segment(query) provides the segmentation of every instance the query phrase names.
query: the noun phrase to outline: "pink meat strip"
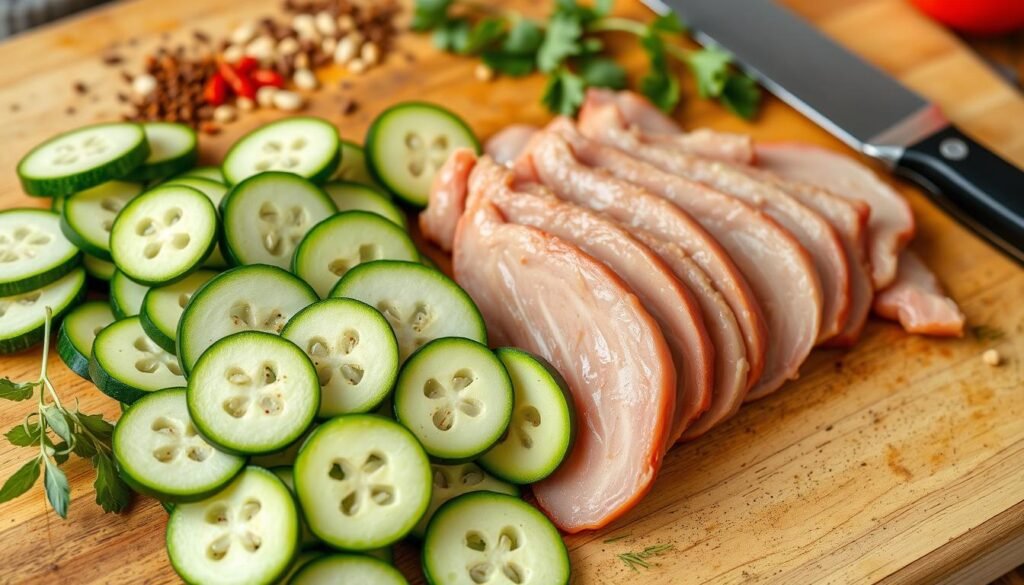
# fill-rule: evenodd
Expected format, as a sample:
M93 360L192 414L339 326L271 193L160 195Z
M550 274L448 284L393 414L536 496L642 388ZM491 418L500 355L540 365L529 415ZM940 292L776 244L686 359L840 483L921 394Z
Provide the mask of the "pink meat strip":
M485 142L485 153L497 163L504 164L512 163L526 147L532 137L539 131L539 127L523 124L513 124L503 129L492 136Z
M897 275L892 285L877 295L874 304L874 311L885 318L898 321L907 332L918 334L940 336L962 336L965 318L954 300L946 296L938 280L917 255L907 248L899 256Z
M783 177L819 186L838 196L867 203L870 207L870 218L868 222L868 248L874 288L880 290L888 286L896 278L898 254L912 238L915 230L914 216L906 200L868 168L854 159L814 145L793 143L757 145L758 165Z
M739 199L751 206L762 210L792 234L811 255L822 289L824 305L817 341L822 342L840 333L846 323L850 305L850 272L843 246L837 232L822 216L776 185L752 176L733 164L700 157L670 145L653 143L647 137L635 130L628 129L622 115L615 105L599 108L592 108L580 115L579 126L582 134L622 149L662 170L705 185L722 193Z
M679 125L644 97L634 92L626 91L616 92L608 89L590 88L580 112L580 119L586 118L590 110L610 105L617 107L628 126L650 136L651 141L676 147L695 155L742 164L753 164L755 153L752 137L745 135L720 132L708 129L699 129L684 133Z
M451 251L458 222L465 208L465 199L468 188L467 183L469 175L477 160L475 153L467 149L456 149L438 171L432 184L429 205L419 216L419 222L422 233L446 251Z
M569 140L578 158L588 166L605 169L618 178L632 183L675 204L699 222L725 249L742 272L757 298L764 314L770 341L767 345L764 372L747 397L748 401L766 396L778 388L788 379L797 378L800 367L815 344L821 322L822 294L818 277L808 252L790 234L765 214L735 198L725 195L702 184L663 171L655 166L634 158L624 150L592 141L574 142L563 118L553 123L561 135Z
M578 434L569 456L553 475L532 487L536 500L558 527L567 532L601 528L625 513L649 491L661 463L666 437L672 424L675 377L671 354L659 327L629 288L607 267L562 240L534 228L507 223L491 200L511 191L511 175L491 163L470 174L468 204L455 233L453 258L455 277L480 308L495 342L516 345L546 358L567 379L579 419Z
M730 291L734 301L747 316L757 318L749 327L756 332L763 332L759 310L750 291L727 255L713 239L680 210L668 202L630 183L617 179L602 171L589 168L576 159L568 143L554 132L545 132L534 140L527 154L532 177L546 185L559 197L603 213L623 226L658 255L698 300L706 327L715 348L715 381L710 408L686 429L683 439L695 438L737 411L757 377L747 379L750 368L743 331L733 310L713 281L684 248L689 247L710 272L718 275L721 287ZM761 350L759 362L763 364L763 333L751 343L752 351Z

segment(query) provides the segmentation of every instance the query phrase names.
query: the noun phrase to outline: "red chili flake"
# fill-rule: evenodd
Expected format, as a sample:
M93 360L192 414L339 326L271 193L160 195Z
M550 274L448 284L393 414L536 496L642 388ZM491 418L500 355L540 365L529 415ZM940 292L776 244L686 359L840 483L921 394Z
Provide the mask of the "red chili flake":
M209 104L216 106L223 104L227 100L228 85L224 77L219 72L209 78L204 88L203 93L204 101Z
M269 86L280 88L284 87L284 77L276 71L269 69L257 69L252 71L249 77L258 87Z

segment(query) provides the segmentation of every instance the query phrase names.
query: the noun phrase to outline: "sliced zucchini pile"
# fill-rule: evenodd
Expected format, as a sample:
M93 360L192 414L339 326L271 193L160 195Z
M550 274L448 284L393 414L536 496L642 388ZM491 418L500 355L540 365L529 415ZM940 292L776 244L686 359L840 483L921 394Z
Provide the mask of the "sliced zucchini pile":
M17 169L26 193L53 196L51 211L24 209L0 211L0 354L27 349L42 340L48 311L61 320L56 351L69 368L121 404L123 413L111 440L119 474L135 491L157 498L169 512L166 547L173 567L187 583L232 584L407 583L392 565L392 545L410 536L423 542L423 569L433 585L494 582L529 584L566 583L569 574L564 546L550 521L518 498L520 487L551 475L571 449L575 419L562 379L542 360L513 348L488 349L485 322L470 296L418 251L393 196L414 207L425 205L434 174L455 147L480 148L467 126L452 113L431 104L407 103L390 107L371 124L365 148L342 140L328 121L300 116L264 125L233 145L221 166L195 167L199 147L193 130L172 122L99 124L57 136L26 155ZM92 287L109 297L83 303L87 273Z

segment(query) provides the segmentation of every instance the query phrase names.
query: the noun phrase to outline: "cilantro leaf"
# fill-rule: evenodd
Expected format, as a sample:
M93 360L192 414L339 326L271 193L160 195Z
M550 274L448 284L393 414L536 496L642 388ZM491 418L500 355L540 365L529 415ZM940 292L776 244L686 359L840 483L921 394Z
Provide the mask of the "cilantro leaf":
M447 11L454 0L416 0L413 18L412 17L411 28L415 31L424 31L433 29L443 24L447 17Z
M665 14L657 16L649 25L651 30L666 33L683 33L686 29L679 17L673 11Z
M718 99L728 110L748 120L753 119L757 112L760 103L761 91L755 81L746 75L739 73L730 73L725 83L724 89Z
M521 55L532 54L538 50L544 40L544 30L535 22L526 18L518 20L510 29L501 47L503 52L512 54Z
M0 380L0 398L15 401L19 401L31 398L34 388L40 383L36 382L24 382L20 383L12 381L6 377Z
M608 15L611 11L614 4L614 0L595 0L592 11L595 17L599 18Z
M581 52L580 40L583 33L583 27L579 18L570 14L556 13L551 19L543 42L537 52L537 65L540 70L547 73L552 72L559 68L566 59Z
M465 43L457 49L460 54L474 54L478 53L492 45L502 38L505 32L505 22L497 18L485 18L474 25L466 36Z
M499 52L484 52L481 57L483 62L490 68L496 72L513 77L520 77L528 75L534 71L535 65L535 58L531 55L518 55Z
M446 21L434 29L433 38L433 42L436 47L441 50L451 52L461 52L468 42L471 26L468 20L459 18Z
M67 478L63 471L54 463L49 460L49 458L44 458L45 468L44 485L47 498L55 512L62 518L67 518L67 511L70 500L70 489Z
M729 75L729 64L732 58L728 53L714 48L704 48L691 54L687 60L687 64L692 72L696 80L698 93L702 98L717 97L721 95Z
M24 447L38 444L40 440L40 428L38 423L21 424L9 430L5 435L8 440L12 445Z
M593 58L582 61L579 73L588 86L605 87L616 89L624 89L627 84L627 74L623 67L611 59L605 58Z
M668 112L674 109L679 101L681 93L679 83L669 66L664 42L656 32L650 30L641 40L641 45L648 54L650 62L650 70L640 81L640 89L643 94L662 110Z
M9 501L27 492L37 481L40 471L39 458L37 457L29 461L8 478L0 489L0 503Z
M99 454L92 459L97 475L94 484L96 495L96 502L107 512L121 512L127 507L131 499L131 491L118 474L111 458L104 454Z
M550 111L564 115L574 115L583 102L584 98L585 83L582 78L563 67L549 77L542 100Z
M43 415L47 424L60 438L69 443L73 441L71 430L63 412L55 406L51 405L43 409Z

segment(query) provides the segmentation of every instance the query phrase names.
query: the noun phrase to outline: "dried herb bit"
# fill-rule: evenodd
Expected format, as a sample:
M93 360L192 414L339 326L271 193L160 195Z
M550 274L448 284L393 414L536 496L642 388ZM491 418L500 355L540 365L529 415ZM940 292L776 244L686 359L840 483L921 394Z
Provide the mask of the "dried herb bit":
M549 76L542 102L553 112L572 115L578 110L587 87L625 88L628 79L623 68L603 54L606 47L600 35L607 33L624 33L636 36L648 57L649 69L639 82L639 90L662 110L672 111L681 100L681 89L672 62L684 64L695 78L698 95L706 99L715 99L732 112L748 120L757 114L761 93L755 81L733 68L730 54L711 48L689 50L668 41L685 32L685 27L674 14L663 15L646 24L636 20L610 16L611 1L598 1L592 6L579 5L576 0L557 0L553 11L542 25L514 12L484 10L475 0L417 0L412 25L413 31L433 31L435 45L442 50L458 54L479 56L491 71L513 77L524 76L539 71Z
M670 544L662 544L650 546L640 551L629 552L617 555L620 560L630 569L639 573L639 568L649 569L653 564L647 560L663 554L675 548Z
M971 327L971 334L977 339L981 341L997 341L1004 338L1006 334L1004 330L994 326L984 325L979 325L977 326Z
M113 458L111 443L114 427L99 415L92 415L81 412L77 405L72 410L63 405L47 374L52 315L50 308L46 307L42 363L39 379L26 382L14 382L8 378L0 379L0 399L22 401L37 396L37 410L26 416L22 423L6 432L4 436L14 446L39 449L37 453L4 482L0 490L0 503L11 500L27 492L37 483L42 467L44 490L48 501L55 512L62 518L66 518L71 496L68 480L60 466L68 460L71 454L90 460L96 471L96 502L107 512L120 512L130 503L130 490L117 473Z
M612 543L631 537L631 533L627 533L622 535L606 539L602 543L608 544Z

